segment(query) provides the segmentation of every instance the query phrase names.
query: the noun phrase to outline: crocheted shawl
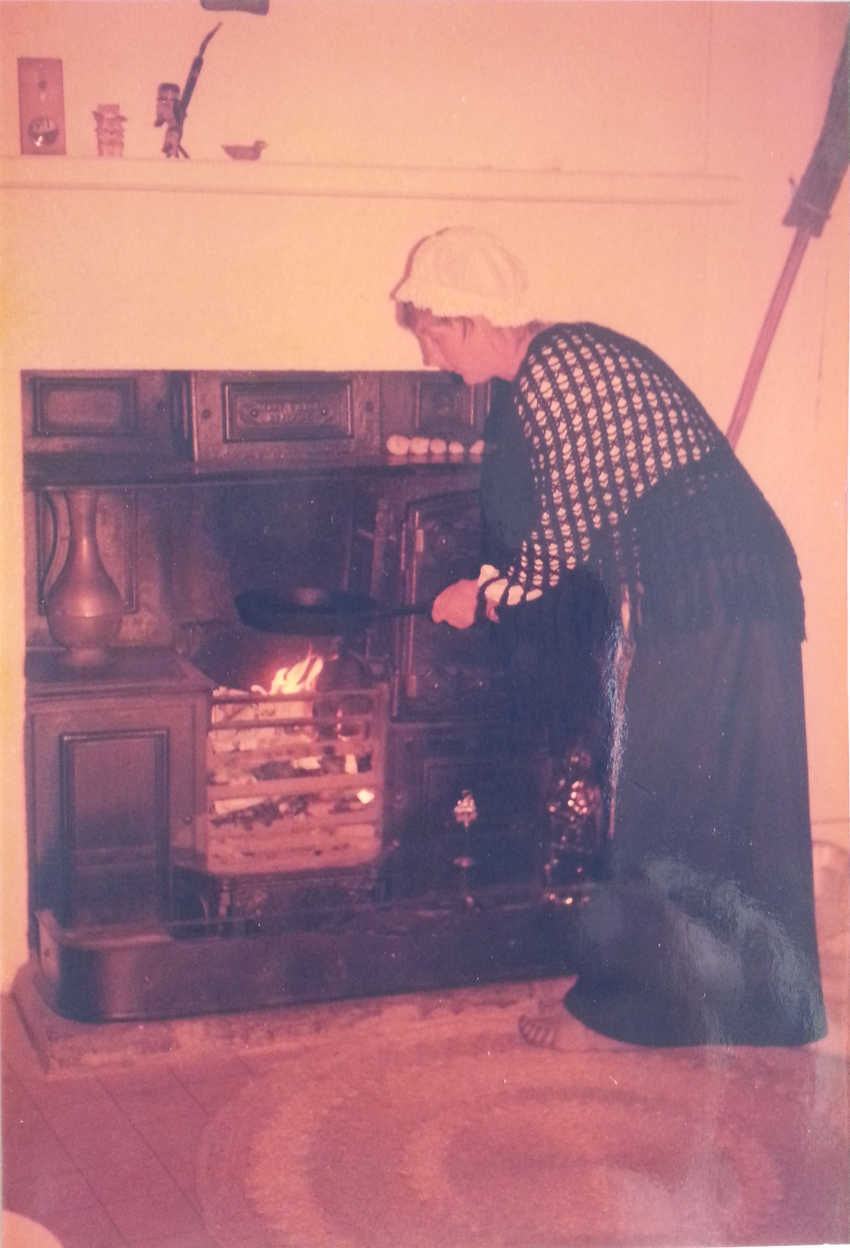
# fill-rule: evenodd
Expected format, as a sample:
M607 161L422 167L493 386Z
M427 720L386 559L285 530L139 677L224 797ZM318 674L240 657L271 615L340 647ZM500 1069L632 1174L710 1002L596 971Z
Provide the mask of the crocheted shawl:
M640 627L695 629L720 606L734 615L784 616L799 637L803 636L803 606L797 560L783 527L695 395L662 359L637 341L592 323L554 325L533 340L512 386L513 431L507 421L501 457L489 467L483 491L491 529L514 554L501 564L506 582L501 601L515 603L551 590L568 574L582 568L598 573L613 605L627 589ZM516 462L519 433L530 469L530 490L522 461ZM516 484L505 488L511 470Z

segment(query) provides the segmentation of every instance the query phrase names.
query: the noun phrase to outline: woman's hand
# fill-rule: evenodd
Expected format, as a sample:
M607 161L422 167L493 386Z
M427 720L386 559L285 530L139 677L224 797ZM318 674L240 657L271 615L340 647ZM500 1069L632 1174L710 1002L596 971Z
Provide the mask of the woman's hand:
M470 628L476 622L479 588L476 579L462 579L450 585L437 596L432 605L431 616L435 623L445 622L458 629Z

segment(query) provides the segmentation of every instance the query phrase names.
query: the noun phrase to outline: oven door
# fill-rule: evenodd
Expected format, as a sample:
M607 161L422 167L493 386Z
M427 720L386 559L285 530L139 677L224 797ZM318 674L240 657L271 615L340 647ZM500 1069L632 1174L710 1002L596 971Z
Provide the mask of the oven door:
M394 713L398 718L467 718L507 711L502 659L494 626L483 620L467 630L457 630L445 623L434 624L428 615L413 615L396 625ZM457 579L477 576L481 563L481 519L479 491L465 491L434 496L408 505L403 531L404 602L413 604L432 600L444 587Z

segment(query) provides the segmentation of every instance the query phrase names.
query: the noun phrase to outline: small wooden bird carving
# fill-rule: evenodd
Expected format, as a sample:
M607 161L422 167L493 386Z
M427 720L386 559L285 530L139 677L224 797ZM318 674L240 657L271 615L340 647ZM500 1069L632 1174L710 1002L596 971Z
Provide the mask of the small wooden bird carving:
M249 145L222 145L224 150L232 159L239 160L257 160L260 156L263 150L268 146L264 140L258 139Z

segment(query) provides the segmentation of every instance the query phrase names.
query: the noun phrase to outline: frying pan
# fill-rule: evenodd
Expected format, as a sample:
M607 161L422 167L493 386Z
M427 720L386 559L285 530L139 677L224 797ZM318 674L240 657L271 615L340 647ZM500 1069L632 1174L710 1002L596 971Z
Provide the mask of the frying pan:
M341 636L366 626L377 619L430 614L432 601L419 602L396 607L383 607L367 596L351 592L302 587L283 594L265 589L247 590L237 595L235 601L241 621L248 626L266 632L285 634Z

